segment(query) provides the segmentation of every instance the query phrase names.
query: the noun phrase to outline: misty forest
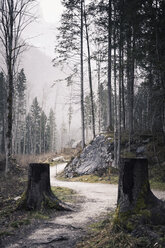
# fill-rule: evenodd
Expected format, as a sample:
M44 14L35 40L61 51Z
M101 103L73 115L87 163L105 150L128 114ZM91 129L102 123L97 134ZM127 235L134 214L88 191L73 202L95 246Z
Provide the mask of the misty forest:
M23 247L37 248L41 247L80 248L118 248L123 247L165 248L165 242L165 0L55 0L0 0L0 248Z

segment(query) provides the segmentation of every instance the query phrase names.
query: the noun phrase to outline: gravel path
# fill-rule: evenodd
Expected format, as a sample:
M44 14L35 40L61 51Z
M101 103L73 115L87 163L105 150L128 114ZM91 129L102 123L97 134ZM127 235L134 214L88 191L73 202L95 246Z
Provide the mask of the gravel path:
M99 216L104 215L109 211L115 208L116 204L117 194L117 185L103 184L95 183L69 182L58 181L55 177L56 173L62 171L66 164L61 164L56 167L51 167L51 185L56 186L67 187L76 190L78 195L82 196L83 201L82 204L78 203L77 210L73 212L69 212L64 215L55 218L50 221L47 221L42 224L30 235L25 238L21 239L15 244L10 245L5 248L26 248L24 247L33 248L54 248L73 248L75 244L81 237L85 233L86 225L95 220L98 219ZM158 191L154 191L157 197L165 199L165 193Z

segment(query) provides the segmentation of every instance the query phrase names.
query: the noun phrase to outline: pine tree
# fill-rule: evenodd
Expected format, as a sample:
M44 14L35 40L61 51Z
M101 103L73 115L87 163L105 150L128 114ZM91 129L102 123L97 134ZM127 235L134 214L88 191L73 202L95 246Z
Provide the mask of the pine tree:
M31 108L32 127L32 134L31 132L32 136L31 138L32 140L32 153L35 154L39 154L40 150L41 143L40 130L40 123L41 113L41 109L38 102L37 97L35 97L32 103Z
M13 149L15 150L15 153L21 154L19 153L24 153L25 147L25 124L26 106L26 77L24 71L24 69L20 69L22 70L18 73L15 90L15 107L13 113L14 111L15 121L14 119L15 134L13 138L14 138L14 145Z
M22 53L25 47L25 41L21 37L22 33L26 27L30 24L34 17L30 14L31 9L34 5L35 1L27 0L21 0L23 1L15 0L16 1L10 0L0 0L0 32L1 52L4 59L5 69L6 73L7 95L7 120L6 127L7 125L6 132L6 161L5 174L10 170L9 165L8 161L9 161L12 155L13 133L13 117L14 87L15 75L16 67L20 53Z
M33 125L32 121L32 117L30 113L28 113L26 117L26 137L25 135L26 139L25 137L26 142L25 143L25 153L28 154L32 154L33 152L33 145L32 141L33 143L32 136L32 125Z
M47 121L47 117L44 111L42 109L41 114L41 118L40 116L41 120L40 118L41 125L40 127L41 137L41 153L45 153L46 151L46 129Z
M51 107L49 114L49 117L47 122L46 133L46 148L48 152L55 152L56 150L56 129L55 116L54 112Z

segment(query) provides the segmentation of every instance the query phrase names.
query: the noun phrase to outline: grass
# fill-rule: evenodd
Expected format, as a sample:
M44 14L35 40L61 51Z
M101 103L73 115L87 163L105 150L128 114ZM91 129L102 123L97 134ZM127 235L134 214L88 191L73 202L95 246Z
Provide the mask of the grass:
M143 236L137 238L132 236L128 231L124 229L120 226L115 226L113 222L113 217L114 213L110 213L104 220L91 224L88 228L88 235L82 239L84 240L77 244L76 248L139 248L137 247L146 248L163 248L164 242L164 238L165 238L163 230L165 230L161 227L158 227L155 231L160 234L160 238L159 242L151 240L151 238L146 236L141 237Z
M46 220L50 218L49 213L50 212L44 213L39 211L35 211L31 213L30 214L29 219L30 217L33 221L33 219L42 220Z
M74 202L76 196L76 192L74 190L64 187L52 187L52 190L53 192L57 197L58 198L62 201L66 202L70 202L70 203Z
M0 232L0 238L6 236L10 236L15 234L13 232L8 230L9 231L5 231L3 230L1 231Z
M41 163L48 162L55 156L54 153L48 153L50 154L45 154L33 155L35 154L31 155L27 154L23 155L15 155L14 159L20 163L18 164L22 166L20 167L26 167L31 163Z
M110 179L109 180L109 176L104 176L100 177L96 175L86 175L70 178L66 178L63 173L60 173L57 177L58 180L73 182L78 182L95 183L99 183L114 184L118 184L119 176L116 174L114 174L110 175ZM151 189L159 190L161 191L165 191L165 183L163 182L158 181L153 179L150 180L150 185Z
M164 191L165 191L165 182L156 181L153 179L150 180L150 185L151 189L159 190Z
M46 220L51 218L52 216L57 215L57 212L52 210L32 211L18 211L16 210L17 202L12 200L13 199L9 199L8 202L5 203L3 207L4 208L0 210L0 238L2 238L11 234L12 235L15 229L17 229L21 228L26 225L28 225L32 223L37 219L38 220ZM66 188L62 187L52 187L52 190L55 195L62 201L67 202L75 202L76 196L75 192L71 189Z
M32 222L30 220L25 218L26 219L23 219L18 221L14 221L9 225L14 228L18 228L22 226L23 225L28 225Z
M115 231L113 227L112 215L109 215L105 220L94 223L93 224L89 226L89 233L87 237L85 237L83 241L77 245L77 248L118 248L122 247L128 248L133 247L135 248L136 243L134 242L137 242L122 230L116 231Z
M57 178L58 180L74 182L80 182L95 183L99 183L114 184L118 184L118 175L110 175L110 179L109 176L104 176L100 177L96 175L86 175L70 178L66 178L63 173L62 173L57 176Z

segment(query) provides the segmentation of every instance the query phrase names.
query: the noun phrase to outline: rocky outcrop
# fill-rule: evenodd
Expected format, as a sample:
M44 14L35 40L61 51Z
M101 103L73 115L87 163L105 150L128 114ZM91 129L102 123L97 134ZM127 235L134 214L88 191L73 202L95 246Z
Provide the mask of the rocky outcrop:
M96 174L102 176L106 172L108 167L111 165L115 168L114 160L113 162L114 148L113 138L113 133L107 133L105 134L100 134L87 146L84 149L81 153L69 162L64 171L65 177L71 177L90 174ZM154 148L152 144L157 145L153 141L153 135L134 135L131 141L131 145L129 142L129 137L127 133L123 133L121 139L121 151L120 158L147 158L149 162L149 168L152 169L152 165L156 164L157 165L163 166L164 158L164 151L162 148L162 144ZM156 150L161 152L160 156L155 152ZM163 175L159 175L160 178L164 178L164 174L160 173Z
M112 158L113 146L112 138L107 138L103 135L98 135L89 145L84 148L80 155L76 156L73 160L68 163L64 171L66 177L72 177L82 175L91 174L95 173L101 176L107 169L109 165L112 161L111 156Z

